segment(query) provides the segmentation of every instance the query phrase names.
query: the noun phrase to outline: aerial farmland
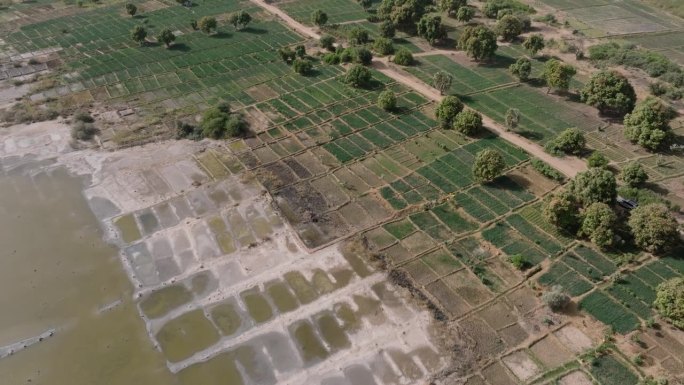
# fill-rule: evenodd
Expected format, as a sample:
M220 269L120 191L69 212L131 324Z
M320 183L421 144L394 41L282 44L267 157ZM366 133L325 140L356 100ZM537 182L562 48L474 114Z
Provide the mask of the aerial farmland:
M684 383L684 103L684 8L672 0L163 0L5 0L0 3L0 205L2 226L0 262L0 376L2 384L327 385L454 384L477 385L659 385Z

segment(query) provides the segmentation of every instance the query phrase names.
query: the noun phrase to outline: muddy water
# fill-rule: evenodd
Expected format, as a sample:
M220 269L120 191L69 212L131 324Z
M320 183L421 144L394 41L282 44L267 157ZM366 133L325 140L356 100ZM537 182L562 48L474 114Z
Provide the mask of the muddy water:
M162 355L153 348L132 302L132 288L121 266L116 250L103 242L102 233L81 192L83 181L69 175L61 169L30 176L28 168L7 173L0 171L0 346L5 346L40 334L52 328L56 329L54 336L0 360L0 381L3 385L26 384L65 385L122 384L170 385L177 383L166 367Z

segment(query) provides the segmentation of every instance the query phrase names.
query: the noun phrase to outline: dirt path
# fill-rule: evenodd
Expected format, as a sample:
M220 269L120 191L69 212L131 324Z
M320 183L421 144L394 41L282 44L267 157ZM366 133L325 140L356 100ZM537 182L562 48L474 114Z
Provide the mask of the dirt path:
M540 145L509 131L504 127L483 114L483 124L504 139L523 149L533 156L541 159L569 177L573 177L579 172L586 170L586 163L579 158L571 157L558 158L546 153ZM440 101L444 97L432 87L399 69L393 68L386 58L374 58L373 67L387 76L401 83L434 101ZM251 0L252 2L279 17L288 25L296 31L306 36L316 39L320 39L320 35L311 27L306 26L295 20L277 7L269 4L262 0ZM437 54L453 54L453 51L437 50L430 50L413 56L425 56Z

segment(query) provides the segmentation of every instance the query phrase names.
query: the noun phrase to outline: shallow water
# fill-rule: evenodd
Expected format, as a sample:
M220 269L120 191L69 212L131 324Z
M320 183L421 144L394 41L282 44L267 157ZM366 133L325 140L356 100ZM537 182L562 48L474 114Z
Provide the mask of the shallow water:
M153 348L132 300L133 289L124 272L115 249L104 242L102 231L81 193L83 181L70 175L63 169L29 175L40 166L35 164L32 170L26 167L7 173L0 171L0 289L0 347L40 334L52 328L56 329L54 336L0 360L0 381L3 385L26 384L65 385L120 384L177 384L166 366L161 353Z

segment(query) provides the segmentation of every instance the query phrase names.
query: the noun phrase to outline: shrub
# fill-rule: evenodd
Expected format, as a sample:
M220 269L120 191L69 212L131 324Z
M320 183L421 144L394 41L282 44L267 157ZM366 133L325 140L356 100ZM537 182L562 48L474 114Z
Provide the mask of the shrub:
M625 165L622 169L620 175L621 178L624 183L631 187L637 187L645 183L648 179L648 175L645 171L642 165L637 161L632 161Z
M246 123L237 115L231 113L230 106L226 103L221 103L215 107L209 109L204 113L199 127L202 133L202 136L214 139L220 139L230 137L235 137L241 135L246 129Z
M344 77L344 82L354 87L361 88L368 87L372 79L372 75L369 69L361 65L358 64L351 67Z
M318 9L319 10L315 10L311 13L310 18L311 22L319 27L321 27L327 23L328 19L328 15L324 12L322 10Z
M306 47L303 45L296 45L294 51L295 55L299 58L304 58L306 55Z
M526 13L534 13L535 11L533 8L520 2L516 0L487 0L483 8L483 13L489 18L497 18L500 11L504 10L508 10Z
M198 25L199 30L207 34L209 34L217 29L217 22L215 18L213 17L208 16L204 16L199 20Z
M371 52L367 48L363 47L352 47L353 57L353 61L358 64L369 65L372 63L373 56Z
M472 169L473 175L478 182L486 182L491 181L500 175L503 170L505 169L506 165L502 155L498 151L491 149L486 149L477 153Z
M505 118L505 123L508 128L512 130L513 130L518 127L519 124L521 119L521 115L520 111L516 108L510 108L506 111Z
M297 73L301 75L306 75L310 73L313 69L313 65L311 61L306 59L295 59L292 66L294 71Z
M483 127L482 118L481 114L473 110L468 109L462 111L458 113L453 121L453 128L462 133L466 135L474 135L480 132Z
M378 38L374 41L373 48L378 54L383 55L388 55L393 53L394 51L394 47L391 40L387 38L381 37L379 38Z
M327 64L335 65L340 63L341 60L339 55L336 53L326 53L322 58L323 62Z
M675 326L681 329L684 329L684 277L676 277L662 283L658 286L654 305L659 314L665 318Z
M551 59L544 64L544 68L542 73L542 77L546 82L549 89L554 89L566 91L568 90L572 77L576 74L576 69L570 65L564 63L556 59Z
M541 34L534 34L527 37L523 42L523 48L529 51L534 55L545 47L544 39Z
M532 264L527 257L524 256L520 254L516 254L509 257L509 261L516 269L521 270L525 270L532 266Z
M334 44L336 39L332 36L328 35L325 35L320 38L319 42L321 47L328 50L329 51L334 52L335 50Z
M552 289L546 292L542 296L542 300L552 311L557 312L564 310L570 302L570 298L564 291L561 285L554 285Z
M369 41L369 36L367 31L359 27L356 27L351 29L348 35L348 39L351 45L363 45Z
M377 101L379 107L386 111L392 111L396 108L397 104L397 100L396 96L394 92L390 90L385 90L379 94Z
M568 128L559 134L554 140L549 142L546 146L547 151L557 155L563 153L568 154L579 155L584 149L586 145L586 139L582 131L576 128Z
M89 114L86 112L84 112L80 111L82 112L77 112L74 116L74 120L78 122L88 123L92 123L94 122L94 118Z
M401 47L394 56L393 61L396 64L403 66L409 66L413 64L414 62L413 55L408 49Z
M98 129L94 127L92 123L81 121L76 121L76 123L72 126L71 131L71 135L72 139L84 141L89 141L98 133Z
M395 36L396 32L395 26L391 20L386 20L381 23L381 24L379 28L380 32L380 35L385 38L391 39Z
M531 73L532 68L532 64L530 60L524 57L521 57L514 63L509 66L509 71L521 81L525 81L528 80Z
M596 168L602 168L606 167L609 163L609 160L602 154L597 151L595 151L588 157L587 162L589 167Z
M641 205L632 211L628 223L634 237L635 243L638 247L653 253L659 253L668 250L677 243L679 239L678 224L676 220L665 205L653 203L651 204Z
M562 173L561 173L545 162L537 158L533 158L531 161L531 165L532 165L534 169L544 176L548 178L560 182L564 182L565 178Z

